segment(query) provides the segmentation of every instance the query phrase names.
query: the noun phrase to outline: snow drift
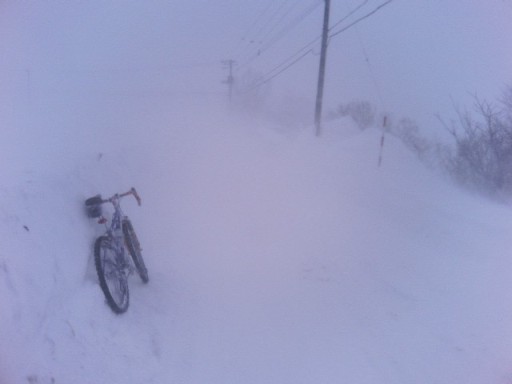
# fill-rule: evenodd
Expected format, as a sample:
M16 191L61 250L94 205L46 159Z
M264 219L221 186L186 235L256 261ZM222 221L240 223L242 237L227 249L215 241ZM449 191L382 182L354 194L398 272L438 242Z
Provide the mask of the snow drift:
M512 381L512 295L510 287L510 210L462 193L422 167L395 139L387 137L382 167L377 167L379 131L355 131L347 122L331 123L319 140L308 130L297 130L292 134L277 133L270 123L227 114L220 108L165 103L162 98L135 98L128 97L96 107L75 99L66 105L49 100L33 103L25 121L15 114L4 114L5 137L1 144L2 180L0 187L0 308L0 383L34 383L336 383L506 383ZM97 193L108 195L134 185L143 199L142 208L128 200L122 204L138 232L151 280L146 287L136 278L130 279L131 303L127 313L118 317L107 308L97 282L92 259L92 243L102 228L83 214L83 200Z

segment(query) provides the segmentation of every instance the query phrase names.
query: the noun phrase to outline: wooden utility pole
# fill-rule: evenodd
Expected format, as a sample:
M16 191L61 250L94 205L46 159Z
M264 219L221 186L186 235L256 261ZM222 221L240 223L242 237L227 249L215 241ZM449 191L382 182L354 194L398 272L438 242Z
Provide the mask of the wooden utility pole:
M320 136L321 131L322 113L322 107L325 73L326 57L328 40L329 24L330 0L324 0L325 4L322 37L319 70L316 101L315 116L316 136Z
M234 62L236 61L231 59L229 60L225 60L224 59L223 64L228 66L229 70L228 78L223 82L228 85L229 91L229 99L230 103L232 99L233 86L234 82L233 71L233 67L236 62Z

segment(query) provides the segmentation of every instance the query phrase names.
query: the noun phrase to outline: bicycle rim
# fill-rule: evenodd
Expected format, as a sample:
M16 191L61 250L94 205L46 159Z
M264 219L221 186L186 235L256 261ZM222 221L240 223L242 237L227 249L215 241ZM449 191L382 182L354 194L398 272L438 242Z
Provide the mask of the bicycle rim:
M143 283L147 283L149 280L148 272L143 259L140 244L138 240L137 236L129 219L125 219L123 222L122 227L125 239L126 246L134 262L137 271Z
M129 295L127 277L124 271L124 266L119 265L116 249L112 246L109 238L105 237L100 237L97 241L95 248L95 257L96 267L101 288L108 304L115 313L122 313L127 310L129 302Z

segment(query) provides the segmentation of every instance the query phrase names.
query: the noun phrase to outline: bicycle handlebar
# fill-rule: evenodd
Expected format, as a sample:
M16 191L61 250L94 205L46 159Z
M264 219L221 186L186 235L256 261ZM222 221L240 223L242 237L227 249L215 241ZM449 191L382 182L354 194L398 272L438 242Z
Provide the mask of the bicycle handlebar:
M121 198L129 195L133 195L137 202L140 207L141 203L141 199L134 187L133 186L130 190L124 193L116 194L113 196L109 198L102 201L102 203L109 202L113 202L111 201L117 197L117 198Z

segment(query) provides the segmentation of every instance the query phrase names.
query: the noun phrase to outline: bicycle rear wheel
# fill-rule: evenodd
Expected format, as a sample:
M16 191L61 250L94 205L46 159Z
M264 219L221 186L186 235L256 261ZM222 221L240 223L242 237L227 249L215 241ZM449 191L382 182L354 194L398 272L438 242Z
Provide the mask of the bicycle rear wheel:
M118 252L111 243L111 239L107 236L101 236L96 240L94 249L95 263L100 285L106 299L107 303L114 312L119 314L124 312L128 309L129 301L129 291L128 287L127 276L124 272L124 266L119 263L120 259L116 252Z
M125 243L128 250L133 260L138 273L143 283L147 283L149 280L148 272L143 259L140 244L138 240L137 236L129 219L125 218L122 222L122 228L125 239Z

